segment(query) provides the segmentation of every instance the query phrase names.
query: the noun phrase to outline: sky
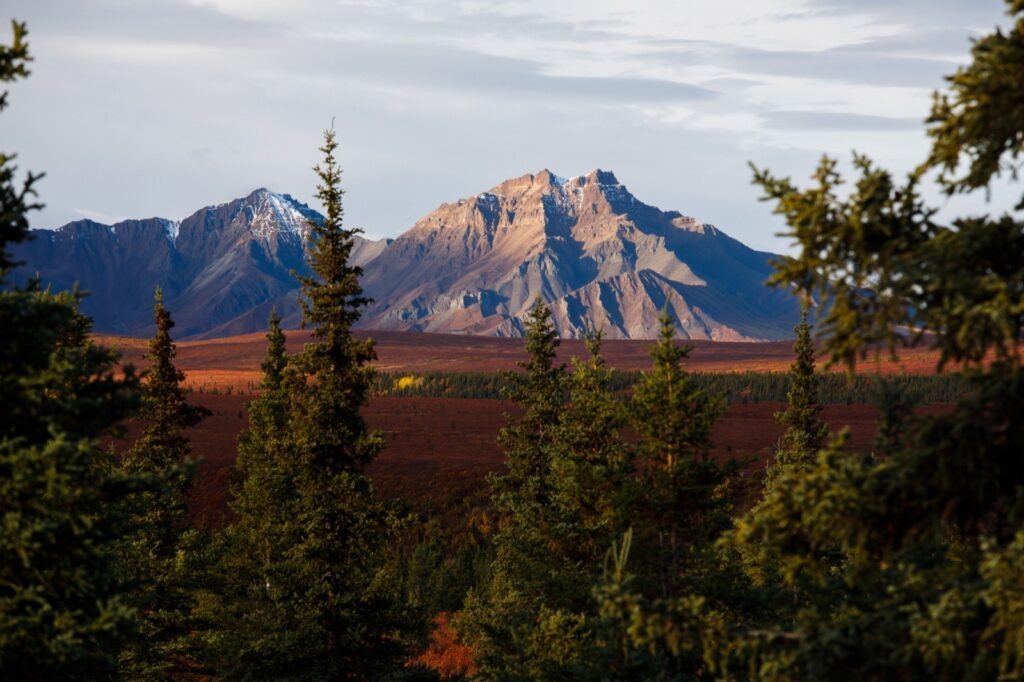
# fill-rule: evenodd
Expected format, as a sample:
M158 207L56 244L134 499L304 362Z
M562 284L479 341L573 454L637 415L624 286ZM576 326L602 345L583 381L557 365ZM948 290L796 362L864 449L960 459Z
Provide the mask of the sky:
M923 160L929 145L923 126L934 90L969 57L970 40L1008 23L1001 0L108 0L3 0L0 13L29 23L32 77L10 87L10 106L0 117L4 151L18 151L20 168L47 172L38 189L46 208L32 217L33 227L54 227L83 217L103 222L157 216L180 220L201 207L231 200L263 186L313 205L321 135L333 123L340 139L347 225L362 227L370 237L396 236L441 204L484 191L504 180L546 168L568 178L598 168L612 171L639 200L711 223L756 249L784 252L792 248L776 234L784 227L751 184L750 162L804 182L823 152L846 160L855 149L902 175ZM998 192L991 198L960 199L973 210L1003 210L1016 199Z

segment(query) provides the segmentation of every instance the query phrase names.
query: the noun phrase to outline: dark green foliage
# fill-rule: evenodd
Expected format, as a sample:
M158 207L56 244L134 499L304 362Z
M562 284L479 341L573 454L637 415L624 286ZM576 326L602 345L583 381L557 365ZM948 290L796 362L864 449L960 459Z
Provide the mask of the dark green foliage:
M632 475L632 454L620 435L625 423L625 409L608 388L609 372L600 354L600 334L588 339L591 359L576 362L572 374L553 364L557 343L547 307L538 301L531 315L526 342L530 360L524 364L526 375L513 375L510 396L522 407L522 417L511 419L501 437L510 473L493 479L493 497L499 516L489 583L470 595L459 627L474 645L484 677L507 679L557 679L587 675L599 661L591 655L598 651L596 608L591 592L600 579L600 561L612 541L627 527Z
M376 358L372 340L358 341L350 332L368 301L363 295L359 279L362 269L349 263L355 237L361 230L343 227L340 179L341 173L334 156L337 145L333 130L325 133L324 163L315 169L321 180L317 194L327 214L322 222L310 221L309 258L312 276L299 278L302 284L303 327L312 327L315 342L308 345L293 361L294 370L305 375L310 387L295 395L294 417L303 421L295 427L309 427L302 447L308 450L314 464L332 472L360 472L376 457L383 445L379 436L368 431L358 410L367 400L374 373L369 363Z
M913 410L919 398L917 394L891 381L883 381L879 383L874 402L878 410L877 422L878 434L875 441L875 452L879 455L888 455L900 451L908 437L910 429L914 428Z
M112 549L132 527L127 504L133 493L147 489L147 480L120 472L101 449L98 440L137 407L137 381L130 372L123 380L113 375L117 354L96 347L88 340L89 320L76 312L78 298L71 294L52 295L32 289L3 289L0 293L0 329L6 330L0 349L0 511L4 523L0 546L0 675L6 679L49 678L82 675L96 679L114 677L119 650L138 624L127 594L129 587L115 569Z
M269 329L267 334L268 346L266 356L261 363L262 379L260 386L261 391L266 394L282 390L288 358L285 346L286 338L280 326L281 318L273 308L268 321Z
M288 359L279 319L275 311L269 320L268 351L262 364L263 374L259 396L248 403L249 428L240 434L230 505L236 518L220 535L221 555L216 578L199 606L216 626L207 640L207 650L204 656L220 674L230 678L253 677L262 665L267 672L288 666L288 648L298 646L295 639L310 635L298 629L297 618L291 612L290 593L273 590L293 568L288 560L288 548L299 541L294 511L297 494L293 479L297 462L288 429L288 392L284 384Z
M591 355L587 360L574 359L574 369L570 376L568 400L555 423L554 446L551 451L549 482L551 497L546 544L564 566L559 569L565 574L550 588L556 599L547 600L546 605L576 611L592 608L591 590L599 574L598 562L611 543L630 523L630 503L633 457L622 436L627 417L624 407L608 389L608 381L613 372L606 367L600 351L601 336L598 331L585 340Z
M5 280L11 264L8 246L28 238L26 212L37 207L29 203L33 177L16 189L10 155L0 155L0 519L0 679L111 679L116 676L118 654L138 624L127 595L129 587L115 568L113 547L132 530L129 499L153 484L148 479L123 473L100 448L99 440L138 407L138 381L129 367L121 379L114 372L117 355L90 342L91 321L79 313L80 294L42 292L34 282L23 288L10 287ZM7 81L27 75L25 63L28 59L24 25L15 24L13 46L0 46L0 80ZM0 110L6 103L6 92L0 99Z
M925 168L939 168L941 184L949 194L986 188L994 176L1007 172L1016 180L1019 164L1017 160L1024 151L1024 138L1021 134L1020 123L1024 116L1024 47L1021 15L1024 11L1023 0L1008 0L1009 13L1015 20L1009 34L999 30L976 41L972 48L972 62L947 78L951 92L935 92L932 113L927 121L933 147ZM956 172L966 160L967 171L957 177ZM1024 208L1024 199L1018 207Z
M470 595L460 628L473 644L484 670L496 676L505 672L511 676L523 675L522 666L529 665L529 642L517 642L535 628L548 583L547 567L554 561L546 537L552 513L551 468L557 425L567 399L568 377L564 366L553 364L559 340L552 324L550 310L538 299L531 312L526 331L526 345L530 360L521 365L526 374L509 374L506 395L522 409L522 416L517 419L509 417L509 423L499 434L499 443L505 452L508 471L504 476L491 476L492 496L499 518L499 528L494 538L495 556L489 583Z
M9 244L17 243L29 238L29 226L27 216L31 210L38 209L42 206L31 199L35 196L34 185L43 175L29 173L18 187L16 183L16 166L11 165L16 155L0 150L0 273L4 273L16 264L7 250ZM13 42L9 45L0 45L0 82L9 82L29 76L28 62L32 61L26 40L27 30L26 25L12 20ZM8 92L4 90L0 94L0 113L6 108Z
M141 436L132 446L124 459L125 468L163 473L177 468L191 456L191 443L183 433L197 424L210 413L203 407L190 405L187 400L187 392L183 384L185 375L173 365L177 349L169 332L175 325L169 311L164 307L161 289L156 288L154 302L155 337L150 341L147 357L151 365L145 376L142 406L138 416L143 428ZM175 506L182 506L190 481L185 477L180 477L175 483Z
M125 653L123 663L126 675L134 679L159 678L175 668L186 654L194 599L190 586L196 572L197 532L188 528L186 517L186 503L192 477L191 444L184 433L210 414L205 408L189 405L183 384L184 374L174 366L176 347L169 333L174 323L162 300L160 288L155 293L154 316L157 330L146 355L150 365L143 388L142 406L138 416L144 430L122 460L125 471L150 475L164 483L160 490L141 494L137 502L141 511L138 521L140 530L125 548L122 571L141 582L134 604L142 616L142 628L137 643Z
M775 415L776 421L787 428L776 450L774 463L767 471L767 481L769 485L782 468L795 468L806 469L812 466L819 450L823 445L829 429L820 419L821 408L818 404L817 391L818 378L814 366L815 352L811 337L811 328L807 321L807 305L802 310L801 322L795 329L797 339L794 348L795 359L790 371L790 383L786 410Z
M273 534L289 525L289 519L280 515L289 511L279 503L294 497L295 493L290 478L290 469L293 465L288 430L288 392L284 382L288 359L285 348L285 336L280 327L280 319L274 311L269 319L268 348L262 364L263 374L259 396L247 404L249 427L239 435L238 454L235 467L237 475L232 482L231 506L237 520L227 529L232 539L230 546L239 564L233 567L232 574L254 568L253 557L260 557L263 570L267 570L273 562L271 557L260 551L261 544L269 547L277 545ZM237 582L242 585L266 583L254 575Z
M356 231L343 228L339 169L333 156L337 146L333 131L326 132L323 164L316 169L321 181L317 191L327 213L323 223L310 222L309 258L313 276L302 279L304 324L313 328L314 340L297 356L287 357L276 317L272 319L261 395L250 407L251 429L240 437L239 476L232 505L239 519L226 533L225 570L228 574L221 603L210 607L222 623L208 641L214 667L227 677L289 679L377 678L400 669L409 652L404 637L412 624L386 571L387 550L397 538L401 523L395 511L377 501L364 470L384 445L378 434L369 431L360 413L374 377L369 362L375 358L372 341L356 341L350 332L366 303L358 279L361 269L348 263Z
M657 597L668 598L679 593L684 583L694 575L693 565L728 525L729 499L724 488L735 469L734 465L726 466L711 458L711 428L725 407L721 397L704 391L680 366L692 348L675 343L675 323L667 310L662 310L659 340L651 352L653 369L644 373L634 388L630 405L630 424L639 437L636 448L639 471L638 518L634 518L633 544L640 552L638 565L635 560L633 570L649 576L653 581L648 590Z
M730 526L732 504L738 493L738 461L721 462L711 457L711 428L724 409L723 397L708 392L680 365L692 349L675 341L675 319L664 309L658 343L651 350L653 369L643 373L634 387L629 405L630 425L638 438L635 446L637 466L636 491L629 511L631 530L623 536L623 545L613 549L606 563L605 576L595 591L605 634L617 640L620 651L614 658L619 678L669 679L695 679L705 667L700 641L690 633L678 632L673 650L649 646L637 638L633 613L665 610L734 601L739 572L719 565L715 544L720 534Z
M502 396L523 408L523 416L507 425L499 435L499 443L506 455L509 470L507 475L492 481L496 491L495 497L503 513L513 515L521 502L544 504L547 500L546 480L550 472L551 449L555 436L555 427L565 404L568 380L564 366L554 364L559 340L551 320L550 310L538 298L528 318L525 342L529 360L520 364L526 374L508 373L501 375L504 380Z
M943 361L964 362L966 391L951 413L908 420L907 398L887 389L882 395L880 435L875 455L852 452L841 433L808 470L782 472L760 505L738 525L742 543L779 568L784 583L799 594L802 608L791 618L772 623L770 638L748 633L737 646L761 674L780 679L1018 679L1024 674L1019 587L1024 581L1019 555L1024 524L1024 421L1024 378L1019 355L1024 305L1024 225L1012 216L959 218L948 227L937 223L918 195L916 176L899 188L886 173L860 157L858 186L848 198L839 197L833 163L825 160L815 176L819 186L806 191L761 172L757 180L787 219L802 251L779 266L778 283L813 287L827 309L825 349L852 368L872 340L894 340L903 328L936 334ZM1014 30L978 41L973 64L954 76L952 93L938 97L931 130L935 142L930 163L942 165L948 190L958 191L985 186L1000 167L1018 155L1022 133L1018 92L1005 89L1024 73L1024 7L1017 1ZM962 180L949 179L964 160L971 167Z
M702 669L701 650L691 650L689 661L636 641L622 609L671 602L697 591L718 602L741 574L719 571L713 543L730 522L730 484L738 470L734 463L723 464L711 458L710 430L724 402L703 390L679 365L690 349L674 343L675 321L665 312L659 341L652 350L653 370L641 374L627 403L610 391L613 375L600 356L600 334L589 339L590 360L575 360L573 373L557 375L552 363L555 340L544 310L535 310L526 341L531 354L527 375L518 378L518 386L536 385L548 391L515 393L526 415L540 413L539 405L546 408L543 433L535 425L528 433L544 435L530 440L521 439L524 422L513 421L508 430L518 436L506 450L510 470L528 473L495 480L495 500L501 516L490 584L470 596L460 629L474 645L485 679L686 679ZM629 584L609 588L602 564L607 551L632 526L629 536L638 548ZM518 468L512 456L535 465Z
M425 518L407 533L407 538L392 558L393 568L408 606L428 614L457 612L462 609L467 594L472 591L477 592L489 583L491 565L493 561L493 549L481 529L474 524L470 513L464 525L445 526L436 518Z
M699 646L709 675L772 680L1007 680L1024 678L1024 603L1022 599L1024 530L1024 372L1020 360L1024 303L1024 226L1015 215L964 217L942 226L918 194L924 168L900 186L864 157L855 157L858 179L851 193L842 192L834 161L824 159L808 190L758 170L756 180L786 219L800 251L778 263L775 283L813 294L822 303L825 352L851 369L881 341L894 351L933 334L942 353L940 364L963 363L962 390L951 413L910 417L910 396L899 386L884 387L880 396L880 433L875 452L854 453L842 431L803 467L780 467L762 499L722 542L723 557L738 556L757 590L776 597L777 609L727 609L693 593L671 603L648 605L625 587L629 577L614 577L605 595L606 612L629 624L635 642L682 657ZM996 172L1013 164L1024 140L1020 80L1024 67L1024 3L1013 0L1014 28L977 41L973 63L953 77L951 94L937 97L931 132L935 143L929 164L940 166L948 192L987 187ZM961 163L969 165L966 175L954 177Z

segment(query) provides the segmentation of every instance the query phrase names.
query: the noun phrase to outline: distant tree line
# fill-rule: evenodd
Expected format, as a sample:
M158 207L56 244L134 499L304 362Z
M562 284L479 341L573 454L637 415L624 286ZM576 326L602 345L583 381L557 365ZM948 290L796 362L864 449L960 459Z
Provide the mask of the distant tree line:
M967 386L960 373L875 375L829 372L818 375L819 402L825 404L872 404L877 402L883 391L892 390L910 396L918 403L953 403L963 396ZM502 372L425 372L413 374L389 372L379 372L373 390L375 395L440 398L501 399L508 381L507 374ZM711 393L721 395L730 403L784 402L790 388L791 376L786 372L693 372L689 374L696 385ZM611 370L608 381L609 389L618 395L627 395L643 377L643 371Z
M502 680L1024 680L1024 375L1020 351L1024 321L1024 224L1012 214L971 216L940 224L918 190L929 171L949 194L987 188L1024 154L1024 2L1009 1L1014 26L976 41L972 63L956 72L929 119L933 153L902 185L862 156L855 159L856 182L845 191L833 160L823 159L809 189L755 168L755 180L786 220L798 251L778 261L773 283L795 291L805 303L789 375L737 375L731 389L785 398L776 420L785 428L752 501L746 460L713 457L712 429L725 408L725 392L684 368L689 348L674 339L676 322L665 307L648 369L622 382L605 363L599 331L585 340L589 355L560 365L551 311L538 299L527 318L524 363L501 378L466 374L465 393L500 383L504 398L516 404L498 438L506 463L481 495L446 510L420 510L376 496L369 467L385 445L360 414L374 388L428 391L427 377L380 378L373 370L374 346L350 333L367 304L351 257L356 231L344 226L334 130L326 131L316 174L325 220L310 225L309 277L300 278L303 319L313 337L300 352L288 355L278 316L271 315L259 394L248 403L249 427L239 438L231 486L231 516L216 530L195 527L186 511L195 468L188 431L205 417L174 366L173 318L156 292L149 372L117 371L117 354L96 345L78 293L9 284L11 245L26 240L38 176L18 177L9 154L0 159L0 679ZM807 309L812 300L822 304L821 336L828 358L853 373L870 348L936 338L942 366L956 366L950 409L940 414L915 413L915 384L884 381L877 386L878 436L870 448L854 450L845 428L831 433L820 417L830 378L817 372ZM12 45L0 47L0 81L28 75L25 26L15 23ZM135 418L142 433L123 454L102 445Z

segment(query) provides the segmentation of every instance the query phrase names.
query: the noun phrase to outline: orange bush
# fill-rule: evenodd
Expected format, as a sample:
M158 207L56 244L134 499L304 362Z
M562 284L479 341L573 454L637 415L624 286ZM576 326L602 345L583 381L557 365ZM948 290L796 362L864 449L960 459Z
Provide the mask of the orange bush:
M434 621L435 627L431 634L431 642L425 651L409 663L423 665L437 672L440 678L444 680L461 678L475 674L477 669L473 661L471 648L458 640L458 636L451 624L449 613L442 612L437 615Z

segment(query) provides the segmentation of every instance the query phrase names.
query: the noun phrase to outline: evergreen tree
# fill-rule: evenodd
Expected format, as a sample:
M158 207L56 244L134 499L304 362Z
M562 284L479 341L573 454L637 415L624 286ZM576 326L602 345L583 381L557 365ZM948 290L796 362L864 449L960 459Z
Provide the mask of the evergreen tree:
M124 654L123 669L132 679L161 678L179 664L185 654L191 628L190 615L194 605L192 582L197 570L195 563L196 535L187 525L186 504L192 477L191 444L184 432L202 421L210 413L205 408L188 404L183 375L174 364L176 348L169 332L175 324L163 303L162 292L158 286L155 293L154 312L156 331L146 354L150 364L143 387L142 405L139 414L143 432L122 459L126 471L148 474L164 482L161 491L144 494L139 501L143 511L139 522L142 528L125 551L125 572L142 580L135 603L144 620L138 643Z
M766 484L770 486L781 468L809 469L813 464L819 451L824 444L829 428L820 419L821 408L818 404L818 378L815 373L815 353L811 335L811 328L807 321L807 305L805 301L801 314L801 321L794 329L797 337L794 347L795 360L789 371L790 386L787 396L787 409L775 415L776 421L787 428L776 450L775 462L768 468Z
M305 562L300 575L313 602L313 621L320 632L315 662L325 673L324 677L352 676L373 677L401 667L406 651L398 636L407 625L401 606L379 581L385 553L399 526L392 510L378 502L365 469L384 447L382 436L368 429L360 411L367 401L375 370L368 364L376 358L372 339L357 340L350 332L370 300L363 296L359 279L363 270L349 262L358 229L343 228L339 169L334 156L337 144L333 130L325 133L324 162L316 170L321 180L317 193L325 209L324 222L310 222L309 260L313 276L302 279L303 326L312 327L314 340L295 359L296 378L292 379L290 429L295 436L299 467L296 478L299 504L297 519L302 526L302 540L294 550Z
M498 442L506 456L508 471L507 475L491 479L498 505L506 516L516 515L520 503L543 505L549 499L545 487L550 472L551 446L554 440L555 430L565 404L568 378L564 365L554 364L560 340L551 320L551 311L538 296L527 318L525 344L528 360L519 364L524 373L508 372L504 374L503 396L518 405L523 415L510 423L500 431Z
M373 340L358 340L350 333L369 301L363 294L359 279L363 270L350 262L355 237L362 230L344 228L343 223L341 173L334 156L337 144L333 130L325 134L324 163L314 168L321 180L317 194L326 212L324 221L311 221L308 247L311 276L299 278L302 286L303 327L311 327L315 342L307 345L295 359L294 367L310 380L309 390L300 391L296 414L310 429L303 445L309 452L314 464L328 472L360 474L384 447L380 435L368 430L359 410L367 401L375 372L369 363L376 359Z
M126 468L146 470L161 473L182 469L174 483L172 508L161 512L175 515L175 522L160 524L168 529L180 528L183 518L185 497L191 482L181 465L191 457L191 444L184 432L200 423L210 413L205 407L189 405L187 398L188 394L183 384L185 376L175 365L176 348L169 331L175 326L171 316L164 305L162 290L157 286L154 297L155 336L150 341L146 357L150 364L144 385L142 407L138 417L144 429L123 460Z
M722 677L738 668L760 679L958 680L1021 679L1024 675L1024 607L1020 587L1024 582L1024 422L1024 376L1019 349L1024 330L1024 224L1014 214L966 216L941 225L918 189L928 167L939 167L941 184L951 193L986 187L1024 151L1024 1L1008 2L1014 26L975 41L972 62L950 79L951 92L937 97L929 129L935 143L928 164L901 184L862 156L855 159L857 179L851 192L842 191L834 160L823 159L808 190L759 170L755 179L785 218L800 250L777 264L776 283L802 288L822 301L825 349L850 369L873 347L886 343L892 351L931 335L941 352L940 369L949 363L962 367L967 390L949 413L917 416L915 427L896 439L884 435L880 455L856 452L843 432L822 449L810 468L781 470L762 502L738 523L737 539L777 569L784 584L802 595L799 608L753 628L725 615L694 634L692 612L679 607L669 619L659 612L632 612L640 641L668 647L684 630L709 642L709 667Z
M569 378L564 365L555 363L559 339L552 322L550 309L538 297L528 317L525 339L528 360L519 363L523 373L505 372L502 394L520 408L521 416L506 416L508 423L499 433L498 442L506 456L507 474L491 477L492 496L502 521L502 526L511 532L515 526L538 527L547 513L551 502L551 464L559 422L566 404Z
M272 319L262 393L251 409L252 429L240 439L240 475L233 504L239 519L229 533L229 564L235 572L226 591L228 617L217 636L219 669L229 677L286 679L374 679L402 668L408 652L402 637L411 624L383 575L385 552L396 535L399 523L393 510L377 501L365 469L384 445L379 435L368 429L360 413L375 375L369 364L375 357L372 340L356 340L350 332L367 302L359 285L360 268L349 263L356 231L342 225L340 171L333 156L337 147L333 130L325 132L324 163L315 169L320 179L318 194L326 210L323 222L310 222L309 257L312 276L302 278L303 325L312 327L314 340L300 354L285 359L283 336Z
M507 415L508 423L499 434L498 441L506 456L507 474L491 477L492 497L499 517L497 534L493 538L495 557L491 570L491 579L483 589L468 596L460 628L484 665L496 675L514 659L521 658L517 637L535 627L542 592L552 558L544 536L551 519L551 466L558 424L567 401L568 376L564 366L555 364L559 338L551 320L551 311L538 297L527 319L525 342L528 359L520 364L523 373L507 373L503 394L520 408L520 416Z
M114 568L114 547L130 529L129 499L152 484L148 479L123 473L100 448L99 440L138 407L138 382L129 366L120 378L114 372L118 355L91 343L91 321L76 310L82 298L77 292L54 294L40 290L37 281L18 288L6 282L15 258L8 248L29 238L27 212L40 206L32 201L37 176L30 175L17 187L12 155L0 154L0 519L0 679L114 679L122 646L138 625L128 598L129 587ZM26 75L29 58L25 26L15 22L13 45L0 45L0 80L7 82ZM6 92L0 95L0 111L7 104Z
M236 518L219 536L222 549L217 572L219 579L213 580L202 610L215 625L206 642L205 658L213 669L229 678L254 676L254 665L287 665L289 652L296 646L296 637L305 636L291 616L291 594L271 589L287 578L280 575L291 571L289 548L298 542L299 529L295 524L297 494L294 483L296 458L288 427L288 390L285 384L288 364L284 335L277 312L273 310L269 320L267 353L261 365L263 374L258 397L248 403L249 427L240 434L230 504Z
M724 488L736 470L735 463L724 465L711 456L711 429L724 410L723 399L699 386L680 365L692 348L675 342L675 322L666 307L661 313L659 339L651 351L653 369L643 373L633 390L630 413L630 424L639 437L637 448L640 490L637 501L640 512L634 526L632 544L638 554L632 570L640 576L648 574L653 581L651 593L664 599L675 596L693 576L691 571L702 553L707 552L720 532L729 526L729 498Z
M269 395L282 390L288 360L286 348L286 337L280 326L281 319L276 310L272 309L268 322L269 330L267 335L268 343L267 354L261 363L262 379L260 388L265 393Z
M631 453L622 437L626 416L622 403L609 389L612 373L601 354L602 333L594 331L584 340L591 357L586 360L573 359L574 369L569 378L568 402L556 423L549 477L554 517L547 540L566 566L564 583L552 587L563 605L576 610L592 607L591 587L599 572L598 564L615 538L619 537L630 521L628 505L633 465Z
M587 361L574 360L574 371L568 375L553 365L555 337L550 324L550 313L539 303L532 312L527 339L531 360L523 365L528 371L513 384L511 392L523 399L524 415L503 432L510 474L495 480L495 500L501 516L491 580L483 593L471 595L461 625L479 658L482 674L489 679L575 679L608 674L605 664L614 658L599 630L592 592L601 579L600 562L611 543L628 525L628 498L632 476L631 452L621 437L625 422L624 407L608 388L611 376L600 352L600 333L586 339L591 356Z
M89 339L90 321L77 312L78 296L66 293L53 295L30 288L0 290L0 328L6 329L0 349L0 512L5 521L0 540L0 677L7 679L60 679L84 676L94 679L116 678L118 654L138 625L130 597L130 578L115 571L115 547L133 528L129 511L133 495L153 488L151 480L119 471L98 441L138 407L137 380L130 372L122 379L115 376L117 354L93 345Z
M17 264L8 250L9 245L19 243L29 238L28 212L43 207L32 199L36 196L34 186L42 176L30 173L24 179L19 186L17 182L17 167L12 164L17 156L0 150L0 273L4 273ZM0 45L0 82L6 83L29 76L28 64L32 61L26 40L27 30L25 24L12 20L13 39L11 45ZM8 106L8 93L5 89L0 94L0 113Z
M636 480L628 514L631 528L620 544L608 543L612 550L605 565L605 578L595 590L600 606L600 621L608 638L618 643L617 667L626 673L616 679L688 680L701 677L706 668L704 646L698 632L709 626L709 610L736 610L755 606L744 588L742 572L720 560L716 544L721 533L730 527L732 506L737 492L739 465L735 460L722 462L712 456L711 429L725 407L723 399L700 384L682 366L692 347L677 343L675 322L667 307L661 313L658 341L651 350L653 368L639 376L629 403L629 425L636 434ZM686 612L686 623L672 623L671 649L641 640L641 627L656 631L658 626L637 618L638 614L676 614Z

